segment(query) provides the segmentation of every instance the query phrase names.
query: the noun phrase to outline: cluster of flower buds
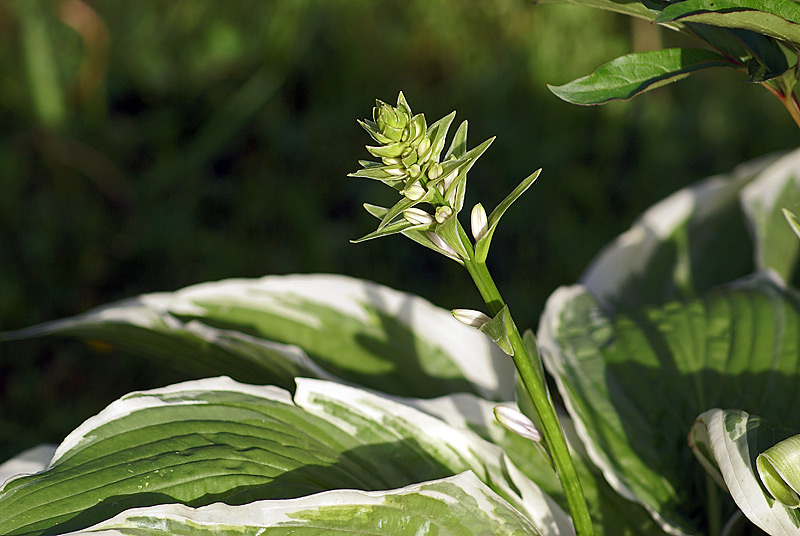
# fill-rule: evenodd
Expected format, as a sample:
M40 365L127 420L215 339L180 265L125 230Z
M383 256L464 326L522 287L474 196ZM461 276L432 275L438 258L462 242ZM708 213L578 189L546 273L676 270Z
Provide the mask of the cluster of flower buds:
M360 161L362 169L350 175L381 181L401 193L401 198L392 208L364 205L368 211L381 220L377 230L363 237L360 241L397 233L403 233L415 240L460 262L471 256L471 247L465 247L464 237L459 236L456 216L463 206L466 187L466 173L492 142L493 138L470 150L466 150L467 121L460 125L447 151L442 155L448 130L455 116L455 111L428 127L423 114L413 115L404 95L400 93L395 107L379 100L373 111L373 120L358 121L361 125L379 145L367 146L367 150L381 161Z
M457 215L463 207L466 188L466 174L495 138L490 138L471 150L466 150L467 121L461 123L443 156L447 133L455 115L455 111L428 127L423 114L414 115L402 92L398 96L396 107L378 100L373 112L373 120L358 121L378 145L367 146L368 151L381 161L360 161L361 169L349 175L380 181L396 190L401 197L394 206L387 208L369 204L364 205L367 211L380 220L378 228L355 242L401 233L416 241L461 263L467 260L484 261L492 235L500 217L511 204L538 177L538 172L526 179L488 218L482 204L476 204L471 213L474 246L458 223Z

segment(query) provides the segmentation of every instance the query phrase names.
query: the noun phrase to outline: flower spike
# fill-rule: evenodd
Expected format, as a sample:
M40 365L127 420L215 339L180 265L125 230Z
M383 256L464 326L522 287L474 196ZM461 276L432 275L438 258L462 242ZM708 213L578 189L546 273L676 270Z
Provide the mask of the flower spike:
M466 188L466 174L491 143L493 138L468 151L466 147L467 122L463 122L457 131L443 160L441 155L446 143L447 132L455 117L454 111L428 127L424 114L414 115L404 95L400 91L396 107L377 99L371 119L358 121L376 143L366 147L368 152L379 161L359 161L362 168L349 176L367 178L380 181L397 191L401 197L392 207L381 213L379 229L363 238L374 238L400 232L460 262L472 256L472 245L464 242L457 231L457 214L463 207ZM432 215L434 225L430 230L428 218ZM418 234L420 225L426 227L424 234ZM416 205L429 205L425 210Z

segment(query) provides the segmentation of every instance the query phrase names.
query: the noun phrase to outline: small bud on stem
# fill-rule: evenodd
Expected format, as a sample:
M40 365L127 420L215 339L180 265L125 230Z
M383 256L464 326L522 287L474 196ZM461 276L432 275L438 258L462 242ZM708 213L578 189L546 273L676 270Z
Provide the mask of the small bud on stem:
M471 232L476 242L485 236L488 229L488 222L486 212L482 204L478 203L473 208L471 214Z

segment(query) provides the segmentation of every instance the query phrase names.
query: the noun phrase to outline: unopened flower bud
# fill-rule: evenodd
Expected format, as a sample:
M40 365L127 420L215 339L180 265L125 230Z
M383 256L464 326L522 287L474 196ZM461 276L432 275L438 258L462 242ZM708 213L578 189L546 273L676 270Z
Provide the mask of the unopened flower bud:
M397 166L389 167L385 168L386 173L396 176L402 176L406 174L406 170L404 166L400 165L395 165Z
M486 314L479 311L467 309L456 309L452 311L453 317L457 320L462 323L479 329L480 328L487 323L491 321L491 318Z
M538 443L542 440L542 435L530 419L518 410L509 406L499 405L494 407L494 413L499 423L509 430L520 436L531 440Z
M435 180L441 175L442 171L442 166L438 163L433 163L430 167L427 173L429 180Z
M431 146L430 138L423 138L420 143L417 147L417 153L420 159L424 159L425 155L429 150Z
M382 102L378 113L377 122L382 131L388 127L395 128L399 127L399 122L397 114L392 108L392 107Z
M443 223L453 214L453 210L449 206L441 206L436 209L435 218L438 223Z
M485 236L488 229L488 222L486 212L482 204L478 203L473 208L471 214L471 228L472 234L476 242Z
M410 223L417 225L428 225L434 223L434 218L429 214L423 210L415 207L404 210L403 215L406 220Z
M413 201L417 201L421 199L426 193L426 189L419 184L419 183L415 183L407 188L400 191L400 193L409 199Z

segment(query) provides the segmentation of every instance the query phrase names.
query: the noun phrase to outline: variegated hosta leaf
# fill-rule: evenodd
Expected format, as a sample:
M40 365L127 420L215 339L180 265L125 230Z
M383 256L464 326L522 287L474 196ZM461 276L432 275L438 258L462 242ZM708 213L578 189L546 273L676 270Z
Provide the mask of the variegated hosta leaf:
M764 277L750 281L719 288L698 299L664 304L618 315L608 314L586 288L578 285L560 289L550 297L541 321L538 339L548 369L553 375L590 457L603 471L610 484L624 496L645 506L665 529L675 534L706 534L702 473L685 441L696 415L711 407L746 407L772 421L800 428L800 309L797 294Z
M435 457L443 455L448 467L461 467L472 470L481 479L543 529L552 534L572 534L571 523L561 509L509 461L502 449L484 440L468 429L453 426L440 419L428 416L410 405L395 403L362 390L317 380L299 379L295 402L306 410L322 417L343 429L351 429L361 439L376 444L389 444L399 437L404 437ZM325 389L313 389L315 385L324 385ZM364 423L381 423L378 427ZM307 389L303 388L308 384L312 386Z
M765 493L757 472L756 463L758 455L793 433L786 429L777 429L759 417L740 410L729 410L713 409L702 413L692 427L690 441L695 453L712 475L720 479L746 517L764 531L772 535L790 535L800 533L800 511L789 508Z
M402 399L405 403L444 420L454 426L471 429L482 437L501 447L522 473L538 486L544 493L545 505L556 513L556 509L549 507L554 499L563 509L567 508L563 491L556 475L551 466L540 453L534 443L511 432L497 422L493 410L497 404L471 395L462 393L434 399ZM597 536L661 536L665 534L651 518L643 507L622 497L608 485L600 473L588 460L574 432L571 419L566 415L559 415L561 422L573 451L573 457ZM514 481L514 485L520 487L525 483Z
M14 332L6 336L21 337L60 334L96 340L204 374L223 373L250 382L275 383L291 389L293 377L303 375L324 378L336 377L386 392L408 396L432 397L452 392L471 392L490 399L510 399L513 392L513 363L479 333L453 319L449 313L414 295L400 292L366 281L335 275L298 275L229 280L192 286L173 293L148 294L99 308L78 316Z
M728 175L712 177L679 191L647 210L632 227L607 246L593 261L580 280L597 298L604 308L611 311L628 311L642 306L699 294L716 285L728 282L751 273L754 269L773 270L785 280L792 280L800 245L781 216L781 208L794 206L800 202L800 150L778 157L770 156L741 165Z
M497 535L520 536L542 534L523 516L468 471L456 476L389 491L369 492L346 490L326 492L298 499L267 501L260 501L241 506L231 506L219 503L195 509L181 505L164 505L126 511L112 519L67 536L124 535L157 536L178 535L207 536L236 534L242 536L319 535L323 534L354 535L418 536L448 534L471 536Z
M259 500L293 498L333 489L387 490L471 471L496 493L533 521L546 534L556 534L565 514L505 457L501 449L466 429L455 427L402 403L337 383L318 380L299 380L294 399L281 388L241 384L227 378L213 378L127 395L84 423L64 440L45 471L9 480L0 493L0 535L40 534L82 529L132 508L179 502L194 507L219 502L237 505Z
M32 474L40 471L47 467L52 459L56 449L56 445L43 444L26 450L18 454L0 465L0 487L4 485L6 481L13 477L25 474Z
M790 281L794 272L800 250L800 244L783 216L782 209L795 208L800 202L800 152L794 151L778 160L759 173L758 177L747 185L741 192L740 199L753 239L756 268L760 270L772 269L786 281Z

